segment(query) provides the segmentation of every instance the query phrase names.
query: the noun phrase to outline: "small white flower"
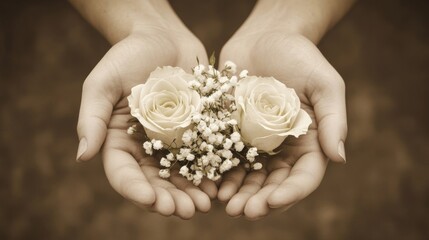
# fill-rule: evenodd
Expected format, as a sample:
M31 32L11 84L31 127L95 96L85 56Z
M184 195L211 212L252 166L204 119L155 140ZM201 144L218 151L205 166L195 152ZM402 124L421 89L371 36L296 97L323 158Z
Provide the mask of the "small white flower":
M156 150L161 150L163 147L163 145L161 141L159 140L155 140L153 144L153 148Z
M183 176L187 176L187 175L189 171L188 167L185 165L181 167L179 171L179 175L180 174Z
M227 122L227 123L231 125L237 125L238 124L237 121L238 120L232 119Z
M242 151L244 147L244 143L241 141L237 142L234 144L234 146L235 150L239 152L240 152Z
M192 131L193 130L190 129L186 130L183 134L182 139L183 143L187 145L188 144L192 141Z
M200 121L197 127L198 131L202 133L207 127L206 122L204 121Z
M209 105L212 104L214 104L216 100L213 96L209 96L208 98L207 96L205 103Z
M219 155L215 154L217 155L213 155L210 159L210 164L213 166L218 166L219 164L222 160L222 159Z
M203 136L205 137L209 137L212 133L212 130L209 128L205 128L203 132Z
M212 152L214 150L214 146L211 144L207 144L206 150L209 152Z
M225 118L225 116L223 112L222 111L218 111L217 115L219 119L223 120L221 119Z
M231 141L231 139L226 138L224 143L223 145L224 149L228 150L229 149L232 147L233 141Z
M201 64L193 68L194 75L199 76L201 75L205 68L205 66Z
M212 78L208 78L206 81L206 86L210 91L214 86L214 79Z
M160 161L160 165L164 167L169 167L171 166L171 162L165 158L163 156Z
M218 144L218 145L222 143L224 138L224 137L221 133L217 133L216 136L216 144Z
M256 170L260 170L262 168L262 164L258 162L254 164L253 165L253 169Z
M222 153L222 157L226 158L227 159L231 159L233 156L232 152L229 150L223 150Z
M217 100L222 96L223 92L220 90L218 90L214 92L211 96L216 100Z
M232 76L230 79L230 82L231 86L236 86L238 82L237 77L236 76Z
M203 173L201 171L197 170L194 175L194 179L200 179L201 180L203 176Z
M233 158L231 161L233 166L236 167L234 166L238 166L238 165L240 162L241 161L237 158Z
M200 182L201 184L201 179L195 179L195 178L194 176L193 183L195 186L199 186Z
M146 154L151 155L153 154L153 150L150 148L151 149L146 149L145 152Z
M219 169L220 173L222 173L231 169L232 168L232 164L231 160L228 159L224 161L221 165Z
M228 81L229 79L227 78L229 77L223 76L219 78L219 82L223 84L224 83Z
M176 158L178 161L182 161L186 158L181 154L176 154Z
M211 180L213 180L213 179L215 175L215 168L210 168L210 169L207 174L207 178Z
M196 89L200 88L201 84L201 83L195 80L191 80L190 82L189 80L188 86L191 88L196 88Z
M131 135L135 133L137 130L136 129L136 125L134 125L130 127L127 129L127 134Z
M170 153L166 155L167 160L172 161L174 161L174 154L172 153Z
M248 76L248 70L242 70L239 75L240 78L244 78Z
M170 173L169 169L161 169L159 172L159 176L162 178L168 178L170 177Z
M251 156L258 156L257 149L256 147L253 147L249 148L249 149L247 154Z
M217 69L213 68L212 67L212 72L211 73L213 77L219 78L221 75L220 73Z
M219 122L219 127L221 130L225 130L226 128L226 123L222 121L223 122Z
M221 177L221 175L217 174L210 180L215 181L216 181L220 179Z
M251 162L253 162L254 161L256 156L258 156L257 149L258 148L253 147L251 148L249 148L248 153L247 151L246 158Z
M145 150L146 154L151 155L153 154L152 143L148 141L147 141L143 143L143 147Z
M199 147L201 151L205 151L205 150L207 146L207 144L204 140L200 145Z
M193 182L194 185L197 186L200 184L203 176L203 173L201 171L197 170L194 175Z
M226 83L222 85L220 90L224 93L228 92L230 90L231 86L230 84Z
M226 61L225 64L225 69L229 69L227 70L233 74L235 74L237 70L237 68L236 64L231 61Z
M230 139L231 137L232 142L236 143L241 140L241 135L237 132L235 132L231 134Z
M233 102L230 106L231 111L236 111L237 109L237 107Z
M195 123L199 123L201 120L201 114L199 113L195 113L192 117L193 122Z
M143 143L143 147L145 150L153 148L152 147L152 143L148 141L146 141Z
M207 138L208 143L212 144L216 143L217 138L215 134L212 133L208 138L208 140Z
M212 123L211 125L210 123L210 128L212 132L216 132L219 131L219 125L216 123Z
M195 159L195 155L194 154L190 154L186 156L186 160L191 161L193 161Z
M192 134L192 138L193 140L197 139L197 135L198 135L197 131L193 131Z
M180 154L185 158L190 154L191 150L192 149L186 148L181 148L180 150Z
M201 161L201 162L203 166L207 166L209 164L210 160L207 156L202 156Z

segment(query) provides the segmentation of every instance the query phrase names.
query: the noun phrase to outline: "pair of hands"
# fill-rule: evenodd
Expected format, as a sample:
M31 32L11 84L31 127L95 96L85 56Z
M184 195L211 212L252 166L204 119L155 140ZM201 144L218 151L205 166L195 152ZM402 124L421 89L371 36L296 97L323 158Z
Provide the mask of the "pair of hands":
M79 144L77 160L82 161L89 160L102 149L105 172L112 187L124 197L142 207L166 216L175 215L184 219L190 219L196 211L207 212L211 206L211 200L216 198L227 203L226 210L227 214L234 217L243 215L251 219L261 218L276 209L286 209L313 192L321 182L329 159L339 162L345 162L344 145L346 134L345 89L341 77L322 55L313 43L302 35L259 29L255 31L248 30L238 31L222 50L219 63L221 67L225 61L232 60L238 67L249 70L250 75L272 76L295 89L302 102L302 106L312 118L313 122L307 135L302 136L297 139L290 137L284 144L286 150L264 163L264 169L248 173L242 168L238 167L227 173L218 184L205 179L198 188L177 173L172 173L170 180L160 179L158 161L142 154L141 144L133 140L126 131L129 126L127 122L131 117L126 99L132 87L145 81L151 72L158 66L179 66L188 71L197 64L194 57L198 56L202 64L207 64L207 56L204 47L199 40L186 29L181 30L158 26L144 26L134 29L131 33L113 46L96 66L84 82L78 125Z

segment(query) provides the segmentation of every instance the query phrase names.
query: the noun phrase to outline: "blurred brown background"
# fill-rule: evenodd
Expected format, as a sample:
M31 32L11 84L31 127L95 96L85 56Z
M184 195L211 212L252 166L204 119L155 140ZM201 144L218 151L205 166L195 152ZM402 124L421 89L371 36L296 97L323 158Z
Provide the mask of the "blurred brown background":
M344 19L322 40L320 49L346 80L349 122L349 136L347 144L348 164L343 166L330 164L323 182L316 192L287 212L270 216L260 221L250 222L244 219L232 219L225 215L223 204L215 203L210 214L199 214L192 220L184 221L174 217L167 218L142 211L118 195L108 184L99 158L85 164L74 163L77 140L75 132L83 80L109 47L108 43L83 20L65 1L9 1L0 3L0 239L262 239L429 239L429 110L429 30L428 3L424 0L398 0L360 1ZM222 45L246 17L252 8L255 1L235 0L209 1L179 0L172 3L183 20L205 44L208 51L220 51Z

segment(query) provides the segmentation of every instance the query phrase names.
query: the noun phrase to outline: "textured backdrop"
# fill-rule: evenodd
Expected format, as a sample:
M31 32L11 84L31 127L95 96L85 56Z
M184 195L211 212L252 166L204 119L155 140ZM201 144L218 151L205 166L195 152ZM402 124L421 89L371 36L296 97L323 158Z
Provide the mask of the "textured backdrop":
M215 203L209 214L198 214L192 220L184 221L174 217L167 218L143 211L119 196L107 183L99 157L88 163L78 165L74 162L77 140L75 132L83 80L109 47L108 43L83 20L65 1L39 1L2 1L0 7L0 239L246 239L429 239L429 124L429 23L427 15L428 5L424 0L394 0L360 1L340 23L326 35L320 45L321 50L346 80L349 129L347 146L348 163L344 165L330 164L323 182L316 192L287 212L270 216L255 223L226 216L223 204ZM180 16L194 33L203 41L209 51L219 52L223 44L252 10L254 2L242 0L203 1L193 0L179 0L172 3Z

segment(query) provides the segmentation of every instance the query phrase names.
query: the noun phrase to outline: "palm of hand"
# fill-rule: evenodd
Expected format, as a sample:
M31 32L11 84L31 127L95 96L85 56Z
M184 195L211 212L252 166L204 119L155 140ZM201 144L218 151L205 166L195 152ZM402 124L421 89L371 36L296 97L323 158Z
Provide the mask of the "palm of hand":
M181 45L172 42L170 36L162 32L147 34L140 34L136 36L130 36L113 46L96 67L85 82L84 89L83 102L86 98L97 98L94 102L101 98L100 104L94 109L101 112L97 115L111 121L105 123L107 127L107 134L103 149L103 160L107 177L113 188L126 198L141 206L164 215L170 215L174 214L182 218L189 218L194 215L195 209L205 212L210 208L210 197L215 197L217 189L213 183L207 182L201 184L201 190L176 173L172 173L170 180L159 178L159 165L156 160L143 154L141 145L128 135L126 131L129 126L128 121L131 117L126 98L129 94L132 87L142 83L157 66L178 66L188 70L195 64L195 56L199 56L205 62L207 57L204 49L197 39L190 39ZM93 111L95 110L82 108L81 112ZM112 116L105 116L111 112Z
M307 134L298 138L290 137L282 144L283 149L281 153L263 162L263 170L246 173L244 169L236 169L230 172L225 176L219 189L218 198L223 201L229 201L226 209L228 214L232 216L244 215L251 219L256 219L266 215L274 208L285 210L308 195L317 188L323 177L327 164L327 158L319 145L318 126L313 106L317 97L314 91L321 84L317 78L331 69L326 67L327 62L313 44L305 38L297 36L266 35L261 38L243 38L239 40L229 42L223 49L221 57L222 61L231 60L241 67L249 70L250 75L272 76L286 84L286 86L294 88L301 100L303 109L310 115L313 121Z

